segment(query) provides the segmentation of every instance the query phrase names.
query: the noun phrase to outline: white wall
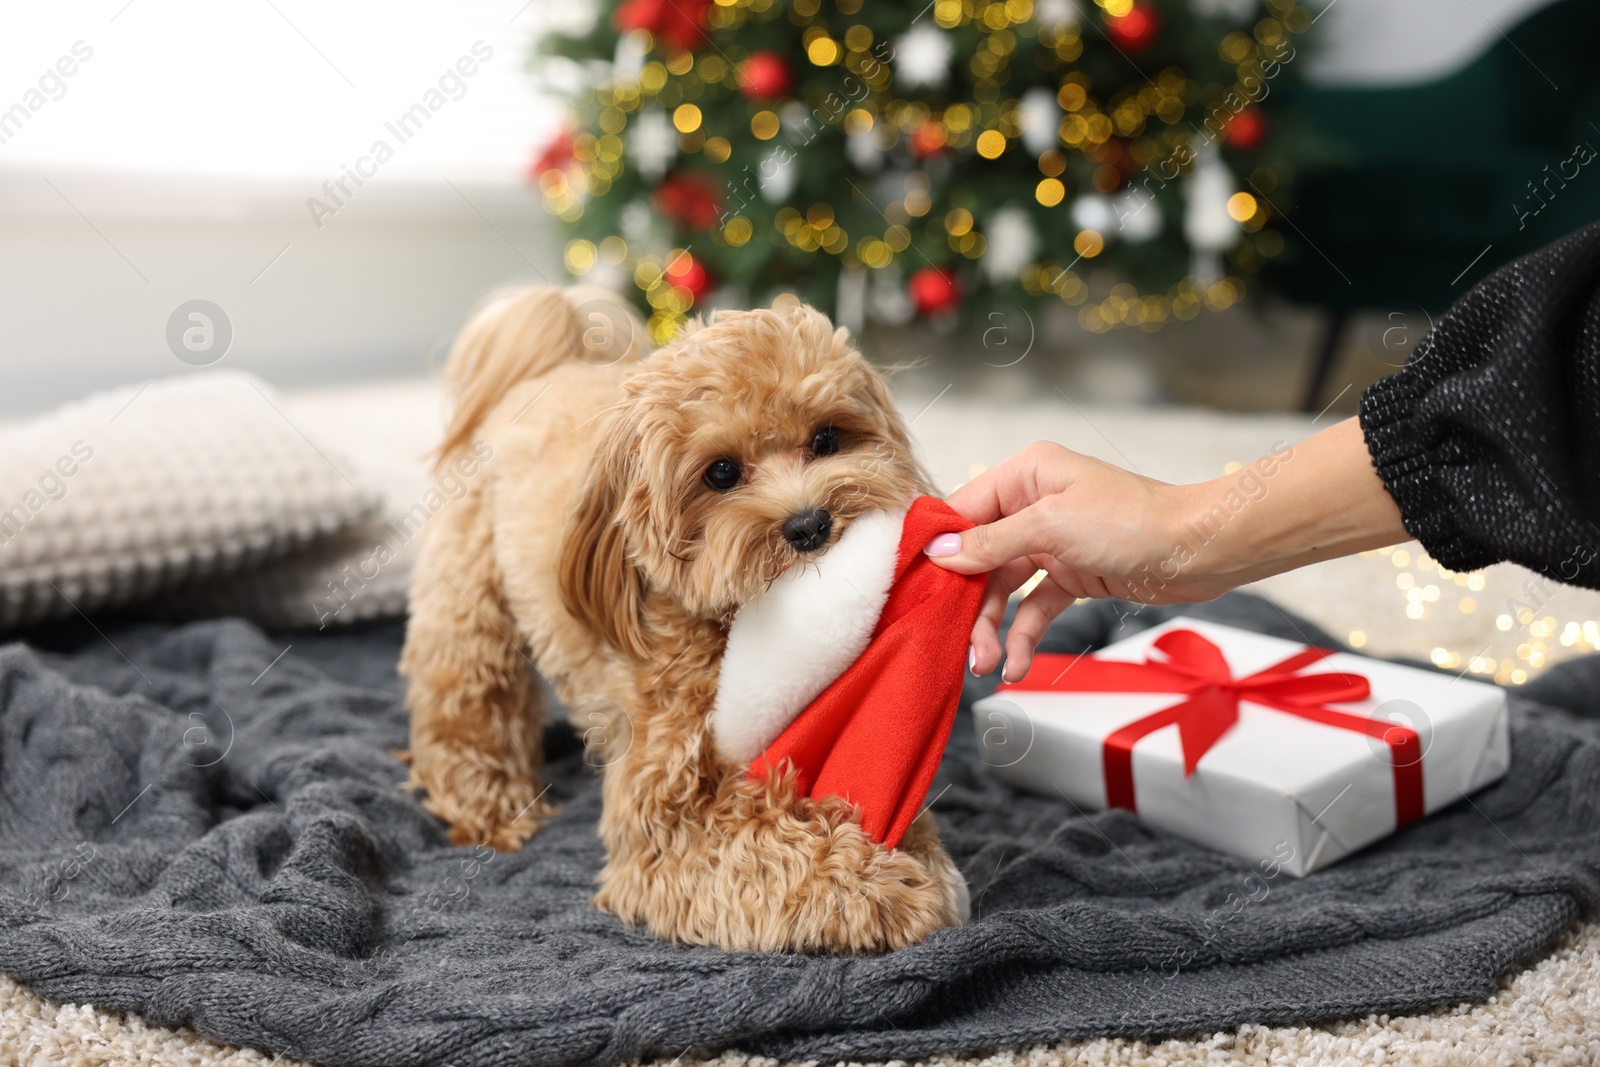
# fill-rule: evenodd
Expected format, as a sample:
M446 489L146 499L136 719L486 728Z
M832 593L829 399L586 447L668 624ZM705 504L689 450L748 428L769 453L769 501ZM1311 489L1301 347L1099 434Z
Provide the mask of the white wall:
M92 179L69 173L50 178L84 215L64 204L41 176L9 175L0 180L0 370L0 411L38 410L92 389L192 370L168 349L167 320L178 304L201 297L220 306L231 321L234 338L223 360L285 385L418 373L439 358L472 303L500 284L561 278L547 224L524 190L503 185L442 184L371 193L316 230L284 186L269 187L276 195L230 211L181 216L122 212L103 206Z
M99 387L189 370L167 349L166 321L178 304L200 297L221 305L235 329L227 364L255 369L283 385L416 371L441 349L475 300L501 283L560 277L551 228L522 174L563 116L528 71L531 39L552 17L584 6L524 0L266 0L221 4L208 0L96 0L60 5L8 3L0 42L0 411L30 410ZM334 204L322 186L368 156L375 141L387 141L393 157L364 165L369 177L329 217L313 220L308 199ZM386 125L416 103L440 105L404 143Z

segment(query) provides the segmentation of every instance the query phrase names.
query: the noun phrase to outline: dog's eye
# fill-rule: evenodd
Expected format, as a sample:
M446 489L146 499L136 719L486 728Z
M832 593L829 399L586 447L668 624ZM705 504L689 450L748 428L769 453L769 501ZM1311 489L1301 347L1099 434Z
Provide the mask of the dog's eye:
M837 430L832 426L825 426L816 432L811 443L811 450L814 455L819 457L833 455L839 451L839 440Z
M742 476L741 468L731 460L723 458L715 461L708 466L703 476L706 484L715 491L724 492L734 488L739 482Z

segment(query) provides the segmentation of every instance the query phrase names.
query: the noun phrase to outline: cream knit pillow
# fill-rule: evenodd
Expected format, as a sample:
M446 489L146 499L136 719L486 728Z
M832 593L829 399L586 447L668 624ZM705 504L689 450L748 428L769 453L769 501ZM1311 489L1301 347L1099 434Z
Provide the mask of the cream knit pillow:
M252 375L229 371L206 372L97 394L32 421L0 430L0 631L132 602L180 583L241 571L360 521L378 509L379 495L343 460L307 437L287 415L273 390Z

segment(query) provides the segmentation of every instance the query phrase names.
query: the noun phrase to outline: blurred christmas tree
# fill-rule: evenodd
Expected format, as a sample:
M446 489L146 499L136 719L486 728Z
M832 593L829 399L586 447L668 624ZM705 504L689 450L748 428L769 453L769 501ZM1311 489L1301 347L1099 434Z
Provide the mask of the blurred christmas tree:
M1247 277L1285 246L1274 217L1288 206L1295 171L1317 158L1317 140L1277 106L1311 15L1287 0L993 0L600 0L600 16L586 33L553 36L544 47L577 63L582 76L573 123L531 168L546 205L573 231L564 256L571 273L633 291L663 340L697 307L766 304L787 291L845 322L978 319L995 307L1061 299L1094 331L1132 324L1147 329L1236 303Z

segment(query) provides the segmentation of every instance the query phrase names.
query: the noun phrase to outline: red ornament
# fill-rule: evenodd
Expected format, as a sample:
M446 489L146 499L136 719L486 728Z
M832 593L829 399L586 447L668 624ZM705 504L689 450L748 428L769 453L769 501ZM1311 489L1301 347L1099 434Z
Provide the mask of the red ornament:
M711 289L711 279L705 268L687 252L681 252L669 262L665 271L666 280L672 285L687 290L696 303Z
M530 166L529 174L535 181L551 170L565 170L575 159L574 152L575 136L572 128L564 128L556 134Z
M655 206L662 215L692 229L707 231L714 229L720 222L722 215L721 202L712 179L708 175L696 173L688 174L675 173L664 178L657 186L654 196Z
M1226 143L1233 148L1243 151L1249 151L1259 147L1266 140L1267 130L1267 120L1257 107L1247 107L1234 116L1226 125L1224 132Z
M792 73L787 63L779 53L772 51L758 51L751 54L739 67L739 88L745 97L752 100L763 100L781 97L788 94L792 85Z
M626 0L613 14L613 25L620 33L644 29L664 45L675 51L695 50L707 43L704 27L706 14L715 0Z
M946 132L940 123L930 120L924 120L911 134L908 140L910 150L920 158L927 158L940 154L944 149L947 139Z
M1120 16L1111 16L1106 19L1106 32L1109 39L1117 46L1127 52L1138 53L1147 49L1154 43L1161 24L1159 11L1152 5L1142 2L1135 2L1127 14Z
M935 316L952 310L960 301L960 288L955 276L942 269L930 266L922 268L913 273L908 284L908 293L920 315Z

